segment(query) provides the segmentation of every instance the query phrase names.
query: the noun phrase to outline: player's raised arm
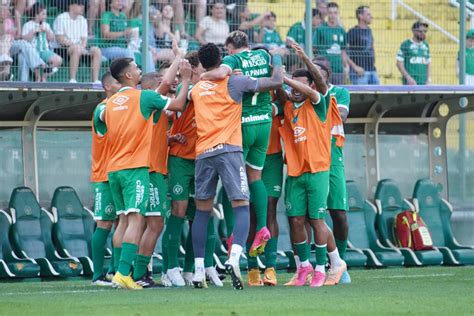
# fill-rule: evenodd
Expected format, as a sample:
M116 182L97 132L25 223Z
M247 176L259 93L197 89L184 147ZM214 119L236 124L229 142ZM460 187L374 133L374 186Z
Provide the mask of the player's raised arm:
M177 74L179 65L180 65L180 61L182 60L182 53L178 46L176 39L173 39L172 45L174 54L175 54L175 58L173 62L165 74L162 79L162 81L158 88L157 87L156 92L160 93L161 95L165 95L169 92Z
M222 80L227 76L231 74L232 72L231 68L228 67L223 65L220 65L219 67L209 71L205 72L201 75L201 80L216 80L214 81Z
M284 82L292 88L308 97L313 104L318 104L320 101L320 92L316 91L309 86L302 83L296 80L286 77L284 77Z
M283 71L281 65L282 65L281 56L279 55L274 55L273 58L273 69L272 76L269 78L260 78L258 79L258 83L257 92L264 92L272 90L277 89L282 86L283 82Z
M296 43L295 42L292 46L292 47L300 58L305 64L310 74L314 81L316 88L321 94L326 95L326 93L328 89L328 87L317 66L313 64L313 63L309 57L304 51L302 47Z
M192 75L192 70L191 66L187 60L181 60L179 67L179 71L182 77L182 85L179 93L176 98L172 100L167 108L168 110L178 112L183 111L185 107L189 87L189 83Z

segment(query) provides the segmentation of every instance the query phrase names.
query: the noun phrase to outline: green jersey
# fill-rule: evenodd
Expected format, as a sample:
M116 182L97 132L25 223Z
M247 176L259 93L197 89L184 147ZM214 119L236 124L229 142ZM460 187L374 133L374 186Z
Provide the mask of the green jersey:
M304 22L297 22L291 26L287 34L287 38L288 38L303 46L304 48L305 40L305 26ZM314 34L316 30L314 27L313 30L313 34Z
M422 85L426 84L427 80L427 74L428 66L431 62L430 51L428 43L424 42L417 43L410 39L402 42L400 49L397 54L397 60L403 62L405 68L409 75L416 81L417 85ZM406 84L406 80L407 79L403 78L403 84Z
M110 32L121 32L125 31L128 25L127 20L126 14L122 12L117 16L111 11L107 11L102 14L100 24L103 25L109 25L110 29ZM102 47L127 47L127 39L124 37L120 37L113 40L109 40L103 39L102 42Z
M316 48L317 54L326 58L329 60L333 73L343 73L342 50L346 50L346 33L344 29L339 26L331 27L327 25L322 25L317 28L315 33L313 31L313 44Z
M95 133L101 136L103 136L106 134L107 130L106 124L101 120L101 116L104 111L105 111L106 104L107 103L103 102L99 104L98 104L94 110L93 115L93 125Z
M278 32L275 30L264 28L264 34L262 39L262 43L269 45L271 49L282 46L284 44Z
M224 58L222 64L232 70L240 69L245 76L249 76L253 78L271 77L272 70L271 67L271 57L269 53L262 49L257 50L246 50L234 55L229 55ZM255 93L244 93L242 101L242 124L257 124L272 121L272 115L271 96L269 92L257 92Z
M328 93L336 99L338 108L345 108L349 112L350 98L350 94L348 89L341 87L331 85L329 88ZM336 146L336 138L333 138L331 145L331 165L336 166L344 166L343 148Z
M466 75L474 75L474 47L470 48L466 48L465 58L466 70ZM458 56L458 61L459 59L459 54Z

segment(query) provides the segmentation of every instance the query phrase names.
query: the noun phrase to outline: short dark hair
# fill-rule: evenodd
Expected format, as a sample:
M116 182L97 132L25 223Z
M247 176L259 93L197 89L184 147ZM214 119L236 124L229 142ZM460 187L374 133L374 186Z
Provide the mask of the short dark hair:
M324 19L323 18L322 12L318 9L313 8L312 11L312 17L318 16L320 19Z
M110 66L110 71L112 75L117 81L121 82L122 77L123 73L130 65L133 61L133 59L131 58L118 58L113 61Z
M359 21L359 15L363 14L365 10L370 8L370 7L366 5L362 5L358 7L355 12L356 16L356 17Z
M110 71L107 71L101 78L101 83L103 88L105 89L105 85L109 84L112 80L116 80L115 79L112 75Z
M198 67L199 63L200 63L199 58L198 51L190 51L192 52L188 52L184 57L190 63L192 67Z
M327 4L327 8L332 8L334 7L339 9L339 5L335 2L330 2Z
M270 17L272 17L276 19L277 16L276 15L273 11L270 11L269 14Z
M198 52L199 61L205 69L209 69L217 66L220 65L221 61L221 53L217 45L213 43L209 43L202 46L201 47Z
M307 69L300 68L300 69L295 70L293 73L293 78L300 77L306 77L308 80L309 84L313 83L313 79L310 73Z
M160 80L163 77L157 72L151 72L143 75L142 74L141 85L142 89L155 89L158 87Z
M230 33L225 42L225 46L232 44L232 46L236 49L237 49L250 46L249 45L249 43L247 34L239 30Z
M42 4L38 2L37 2L30 8L29 13L29 15L30 19L34 19L34 17L47 8Z
M418 29L420 26L424 26L424 27L428 28L429 24L428 26L428 23L421 21L416 21L412 26L412 30Z

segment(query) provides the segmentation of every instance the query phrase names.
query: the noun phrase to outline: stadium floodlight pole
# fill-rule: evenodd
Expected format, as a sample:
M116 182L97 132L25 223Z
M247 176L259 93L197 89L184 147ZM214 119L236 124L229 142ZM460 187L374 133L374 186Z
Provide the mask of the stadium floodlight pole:
M308 56L309 56L311 60L313 56L312 53L312 1L310 0L305 0L305 28L306 26L305 35L305 51Z
M142 69L143 73L145 73L147 68L148 60L149 35L149 11L150 1L148 0L142 0L142 29L143 27L142 40L141 55Z
M459 85L465 85L466 61L466 0L459 0L460 8L460 37L459 41L460 45L459 50ZM466 138L466 121L465 114L459 114L459 150L458 155L459 164L460 186L460 196L462 200L464 200L466 191L465 188L466 183L465 172L465 160Z

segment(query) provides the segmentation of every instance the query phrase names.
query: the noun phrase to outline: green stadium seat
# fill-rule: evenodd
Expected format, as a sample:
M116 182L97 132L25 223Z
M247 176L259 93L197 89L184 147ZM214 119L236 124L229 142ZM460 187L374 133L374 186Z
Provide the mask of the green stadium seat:
M53 240L60 255L64 257L77 257L82 264L84 271L84 275L91 275L93 272L93 266L91 258L91 240L95 227L95 223L93 219L93 213L83 206L77 194L73 188L68 186L61 186L56 189L53 195L51 205L51 210L53 214L55 222L53 226Z
M402 266L404 262L404 258L399 250L385 247L380 243L376 233L375 226L377 211L374 205L363 198L355 182L353 181L347 181L347 186L349 210L347 215L349 224L349 240L350 246L362 250L367 256L368 260L367 265L372 267L389 266Z
M375 201L379 215L377 217L377 226L381 239L382 244L387 247L396 249L393 229L394 225L394 219L397 214L405 210L409 209L414 211L414 207L408 200L404 199L395 181L389 179L385 179L378 182L375 197ZM415 251L408 248L398 248L402 253L405 258L405 265L410 266L439 265L443 262L443 255L437 250Z
M37 263L28 259L18 258L12 250L9 239L9 232L11 227L12 221L11 217L4 211L0 209L0 278L15 278L38 277L40 274L40 268Z
M353 245L348 241L348 247L346 251L346 254L344 259L349 267L353 268L357 267L358 268L366 266L369 260L367 255L365 254L363 250L358 248ZM331 231L333 227L333 222L328 211L326 217L326 223ZM349 222L349 227L351 226L351 222ZM312 258L315 260L315 254ZM312 262L316 265L316 261ZM312 250L315 252L315 249ZM350 241L350 235L349 238Z
M422 179L417 181L414 189L413 200L416 211L420 214L431 233L434 245L443 255L445 264L449 265L470 264L474 264L474 246L463 246L458 243L453 235L451 224L452 207L449 202L441 198L437 187L428 179Z
M55 248L52 239L52 231L54 220L53 215L46 210L41 208L34 194L29 187L19 187L14 189L10 198L9 206L10 214L12 218L12 225L10 231L10 238L13 249L18 258L33 260L39 264L40 268L40 275L46 277L67 277L82 275L82 265L78 259L73 257L66 258L61 256Z

